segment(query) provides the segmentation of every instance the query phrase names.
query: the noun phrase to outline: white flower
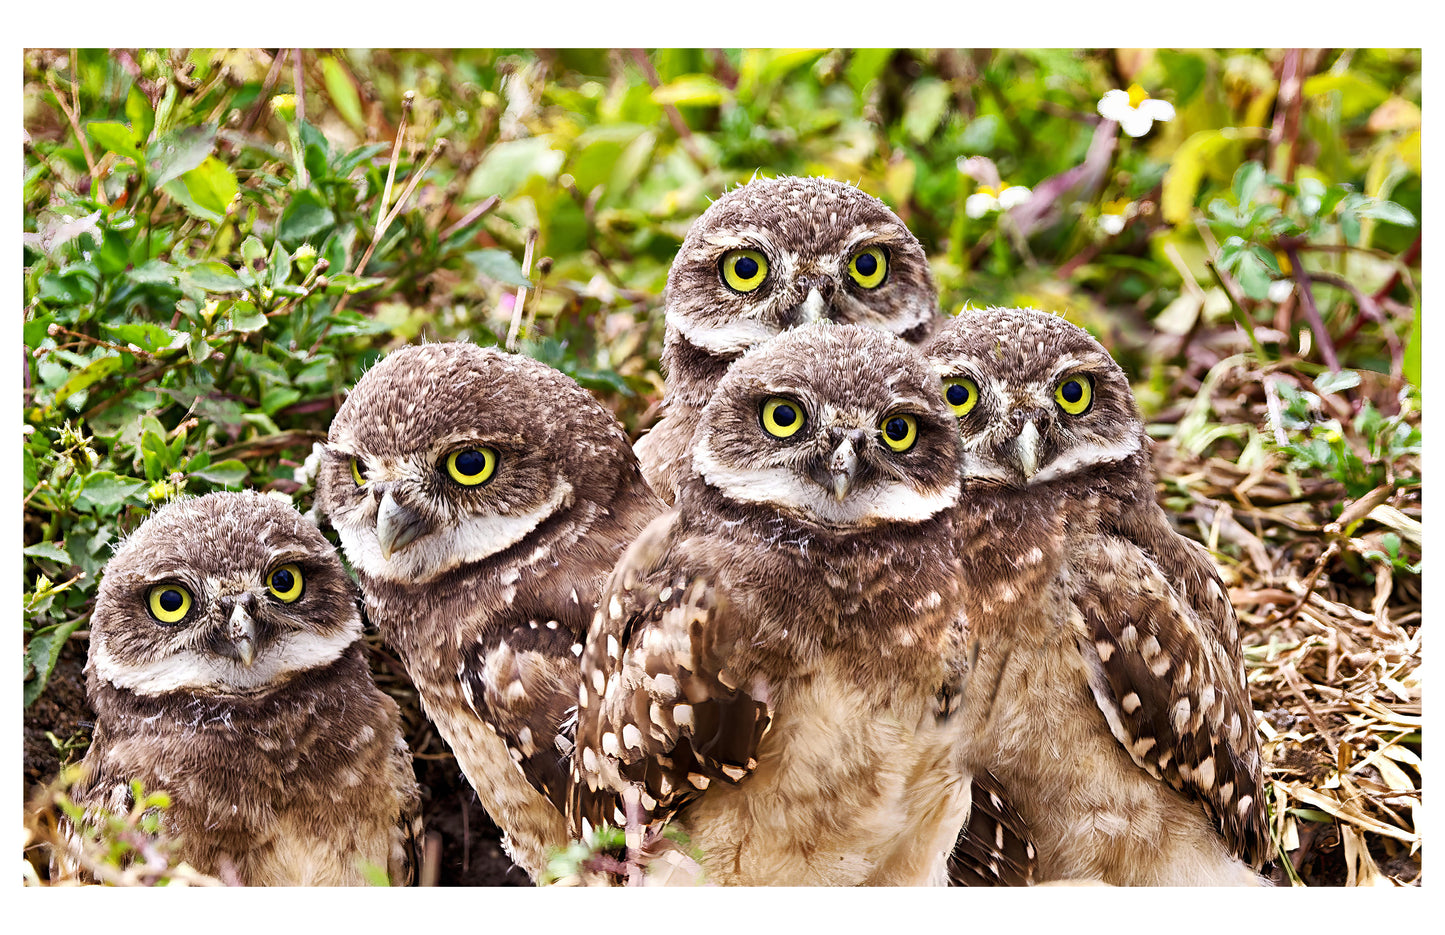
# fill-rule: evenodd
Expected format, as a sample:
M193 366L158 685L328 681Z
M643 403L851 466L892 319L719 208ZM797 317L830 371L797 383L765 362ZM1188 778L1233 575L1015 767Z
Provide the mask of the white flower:
M1110 236L1118 235L1124 228L1127 221L1137 213L1137 205L1125 198L1109 202L1104 205L1097 222L1102 230Z
M965 212L971 218L978 219L991 212L1007 210L1026 201L1031 196L1031 190L1025 186L1013 186L1002 182L999 187L981 186L978 191L968 197L965 202Z
M1291 295L1294 290L1294 282L1290 279L1279 279L1271 282L1267 288L1267 296L1270 301L1276 304L1282 303Z
M1097 110L1105 118L1117 121L1125 133L1132 137L1139 137L1149 132L1154 121L1171 121L1175 113L1173 105L1163 100L1151 98L1139 85L1134 84L1126 91L1116 89L1108 91L1098 103Z

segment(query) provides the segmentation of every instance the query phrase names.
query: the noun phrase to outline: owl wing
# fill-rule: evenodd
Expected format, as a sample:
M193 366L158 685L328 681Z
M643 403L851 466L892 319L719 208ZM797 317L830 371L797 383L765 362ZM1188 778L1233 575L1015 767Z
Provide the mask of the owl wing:
M458 676L467 702L480 719L499 735L527 782L553 804L561 814L565 810L569 766L573 746L574 714L580 673L575 638L570 630L555 620L519 618L488 628L487 635L464 653Z
M1200 544L1176 532L1154 500L1152 486L1146 499L1136 508L1122 511L1115 524L1117 533L1138 545L1159 568L1166 578L1180 590L1185 601L1226 647L1234 658L1242 661L1238 621L1223 581L1206 548Z
M668 568L675 512L655 519L622 557L604 589L582 658L582 681L578 697L577 745L569 817L574 837L605 823L626 827L625 801L640 805L642 823L657 827L714 782L739 783L756 765L756 752L772 715L765 688L745 689L730 668L738 621L712 575L678 575Z
M1090 636L1078 642L1087 664L1091 691L1111 730L1139 767L1202 804L1233 852L1257 870L1270 852L1263 791L1263 774L1253 715L1237 649L1213 631L1213 621L1202 619L1154 562L1132 542L1116 537L1099 537L1078 554L1087 566L1071 577L1081 583L1075 597Z
M1024 820L1009 802L1000 783L989 773L985 772L972 776L972 802L968 821L956 842L948 862L949 882L955 886L1027 886L1032 884L1036 867L1036 850Z

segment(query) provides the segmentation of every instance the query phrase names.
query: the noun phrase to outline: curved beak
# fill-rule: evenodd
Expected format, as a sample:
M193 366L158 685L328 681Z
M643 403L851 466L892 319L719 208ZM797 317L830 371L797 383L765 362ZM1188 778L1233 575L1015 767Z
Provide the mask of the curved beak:
M837 501L841 502L853 487L857 478L858 468L858 459L855 447L856 439L847 435L830 455L827 465L827 474L830 482L826 485Z
M228 636L237 653L237 657L243 665L249 668L255 662L256 626L244 603L237 603L232 612L228 625Z
M1034 420L1028 420L1024 424L1015 442L1016 450L1016 461L1025 479L1029 481L1037 472L1039 466L1038 462L1040 435Z
M809 291L808 295L798 307L796 319L799 325L804 325L822 320L826 315L828 304L821 294L818 288L814 286Z
M388 560L394 552L399 551L430 530L430 524L421 513L409 506L399 503L388 490L379 505L376 526L377 537L383 559Z

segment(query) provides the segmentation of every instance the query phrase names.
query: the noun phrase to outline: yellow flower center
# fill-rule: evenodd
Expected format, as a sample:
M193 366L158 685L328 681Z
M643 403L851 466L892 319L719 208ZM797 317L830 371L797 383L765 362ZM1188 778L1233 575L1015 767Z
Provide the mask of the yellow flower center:
M1125 215L1131 203L1128 198L1123 198L1105 203L1102 213L1108 215L1116 215L1121 216Z
M1128 88L1129 103L1130 107L1137 109L1142 102L1149 98L1149 93L1136 83Z
M978 193L985 194L992 197L997 198L1007 186L1003 184L996 188L992 186L982 185L978 189Z

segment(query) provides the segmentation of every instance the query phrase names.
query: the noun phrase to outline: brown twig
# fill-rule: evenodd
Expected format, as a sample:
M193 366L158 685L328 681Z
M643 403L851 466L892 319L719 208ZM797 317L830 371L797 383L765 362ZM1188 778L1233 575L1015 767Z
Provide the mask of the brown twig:
M252 107L243 125L243 129L248 132L252 129L268 105L272 91L279 77L280 71L289 50L285 49L279 49L274 56L264 80L261 92Z
M675 106L669 102L662 105L674 130L678 135L681 143L691 159L701 168L706 169L707 163L698 149L690 129ZM634 60L642 70L645 78L655 91L661 84L658 74L643 49L631 49L631 54Z
M500 197L496 195L491 195L469 211L460 219L439 233L438 238L444 241L482 216L495 209L500 202Z
M76 136L91 178L96 182L95 188L99 202L103 205L108 204L104 192L96 162L91 151L85 134L80 127L78 119L78 92L76 92L76 103L74 107L68 105L62 93L54 81L52 76L47 73L46 82ZM72 49L72 87L74 91L74 72L78 65L76 58L77 51Z
M1305 317L1313 332L1326 364L1334 373L1341 369L1335 349L1315 303L1310 276L1303 266L1296 244L1287 242L1282 244L1290 261L1293 277L1298 285Z
M522 315L527 295L528 287L524 285L519 288L515 297L511 320L505 343L506 349L510 352L515 352L517 348L518 333L521 327ZM524 254L522 269L524 278L530 276L533 253L538 235L537 229L530 229L528 233Z

